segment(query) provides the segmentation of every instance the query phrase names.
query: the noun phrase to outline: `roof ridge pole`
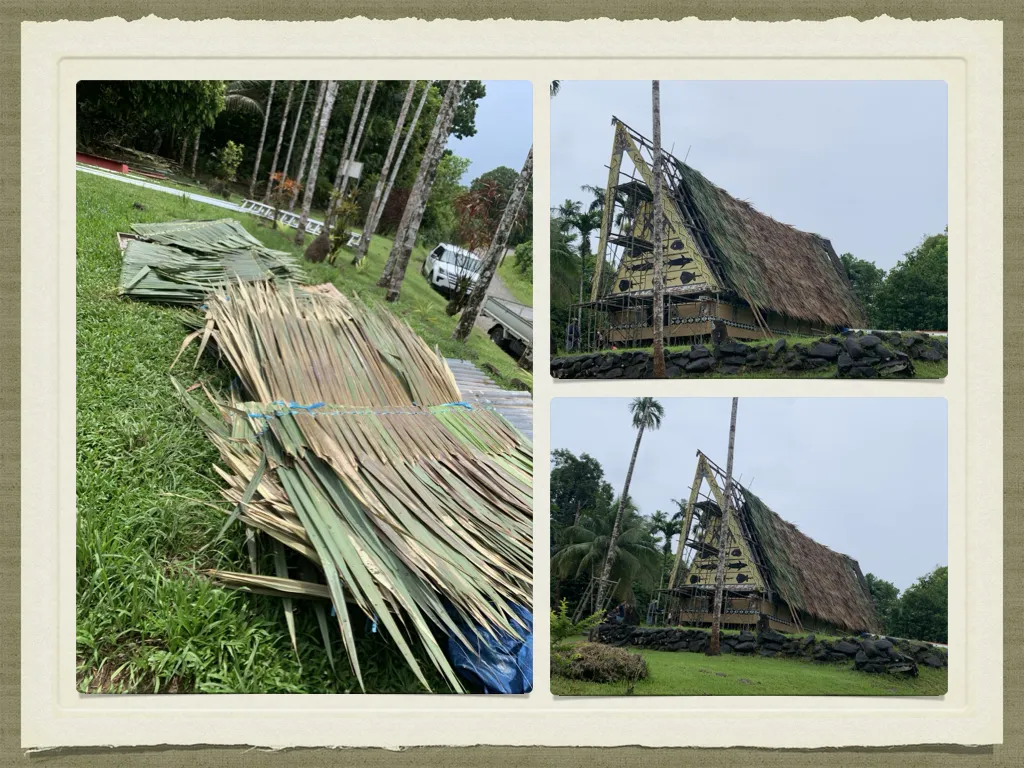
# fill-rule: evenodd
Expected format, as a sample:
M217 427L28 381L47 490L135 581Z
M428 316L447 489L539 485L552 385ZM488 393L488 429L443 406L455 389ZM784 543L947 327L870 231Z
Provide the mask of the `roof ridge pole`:
M602 216L601 229L599 239L598 254L595 260L595 268L591 288L591 302L596 302L600 296L600 289L604 270L608 240L613 222L615 197L614 189L618 182L620 166L625 149L624 128L621 122L613 117L613 123L615 130L612 153L609 165L609 171Z
M724 493L724 507L722 511L722 521L720 529L719 554L716 572L713 611L712 631L707 655L715 656L721 654L720 643L720 632L724 585L725 566L730 509L732 504L731 496L733 482L732 475L738 398L734 397L732 403L726 474L726 487Z

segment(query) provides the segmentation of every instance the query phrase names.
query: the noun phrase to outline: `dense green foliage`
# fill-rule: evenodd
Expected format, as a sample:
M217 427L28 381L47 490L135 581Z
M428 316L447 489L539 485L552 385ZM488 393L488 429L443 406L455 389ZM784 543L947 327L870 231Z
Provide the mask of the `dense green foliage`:
M270 81L242 81L231 85L239 91L230 95L226 81L82 81L78 87L77 131L79 147L94 147L115 144L179 160L183 138L192 139L196 130L201 128L198 174L214 174L214 163L203 164L230 140L246 148L241 167L253 168L263 126L263 110L270 95ZM363 184L378 179L409 81L379 80L357 157L363 164ZM316 186L315 207L324 207L337 169L361 82L342 80L328 128ZM275 86L266 130L267 142L278 135L282 121L286 119L286 145L301 108L296 144L286 175L293 178L301 162L302 146L311 127L319 81L310 82L304 105L300 100L304 84L296 83L290 111L285 116L287 81L278 81ZM436 81L433 85L396 179L395 191L412 186L448 82ZM474 135L477 104L487 93L482 81L469 81L462 93L450 134L460 138ZM264 150L257 182L260 194L269 174L273 152ZM258 108L230 108L241 100Z
M872 262L857 258L849 253L844 253L840 258L854 291L864 308L869 324L873 324L873 320L877 315L876 297L885 277L885 271L878 267Z
M907 254L887 275L876 297L877 307L876 324L886 329L901 330L948 330L948 236L944 233L925 238L923 242Z
M605 480L602 467L594 458L584 453L578 456L564 449L554 449L552 453L551 487L552 604L556 605L565 598L574 609L592 577L599 575L607 555L618 504L611 485ZM610 578L618 583L612 599L645 607L661 576L662 557L649 519L642 515L628 496L625 502L620 534L615 547L616 553Z
M224 181L235 181L237 170L242 160L244 147L228 139L226 144L218 151L215 172L216 177Z
M88 147L100 143L129 146L144 152L157 153L171 135L183 137L192 136L196 130L213 126L217 117L225 109L226 82L206 80L148 80L78 81L76 99L76 125L79 145Z
M899 599L895 615L892 620L892 634L896 636L941 643L948 643L948 567L943 566L920 578L903 592Z
M893 619L898 611L899 599L899 590L895 585L868 572L865 577L873 600L881 629L884 634L893 631Z
M573 622L568 607L568 601L563 598L559 603L557 612L553 608L550 612L550 639L551 647L554 648L569 638L585 634L592 628L601 623L604 614L599 612L583 618L577 622Z

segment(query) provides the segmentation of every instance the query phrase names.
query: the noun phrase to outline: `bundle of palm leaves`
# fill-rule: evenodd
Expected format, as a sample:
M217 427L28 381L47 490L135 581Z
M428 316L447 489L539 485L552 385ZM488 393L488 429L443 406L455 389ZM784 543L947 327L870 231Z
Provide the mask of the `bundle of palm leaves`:
M328 652L330 648L324 598L332 602L352 670L363 685L353 634L353 612L368 616L393 641L423 685L430 690L411 647L416 641L455 692L463 689L437 637L454 637L467 646L520 633L514 607L530 605L532 576L532 445L497 413L464 403L445 360L385 309L371 309L357 301L282 285L234 282L209 297L205 327L192 334L202 349L212 342L234 370L245 393L224 400L209 394L219 414L215 416L182 388L222 456L223 496L235 505L230 517L266 534L275 549L276 576L209 571L219 583L285 598L284 609L294 645L293 597L314 599ZM285 550L299 553L301 578L293 578Z
M275 280L295 283L301 281L301 270L292 254L267 248L232 218L212 221L176 221L153 224L133 224L132 228L138 237L127 242L123 258L119 294L136 299L171 304L200 305L210 291L230 280L254 281Z

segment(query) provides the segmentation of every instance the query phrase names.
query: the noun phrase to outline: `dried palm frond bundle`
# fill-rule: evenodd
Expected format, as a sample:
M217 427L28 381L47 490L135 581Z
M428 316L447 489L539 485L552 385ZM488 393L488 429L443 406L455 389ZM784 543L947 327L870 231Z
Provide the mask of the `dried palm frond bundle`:
M291 254L267 248L233 219L210 221L176 221L153 224L135 224L131 227L140 239L128 240L124 252L119 290L119 294L136 299L171 304L199 305L211 291L230 280L253 281L275 280L293 283L301 282L302 275L297 261Z
M532 576L532 445L497 413L464 403L446 362L385 309L371 309L354 300L267 283L236 283L209 297L206 327L192 336L214 344L238 376L247 397L217 404L220 419L194 404L223 460L224 497L235 505L231 517L265 533L274 543L278 566L275 578L219 572L210 574L221 583L283 597L294 644L291 597L331 598L354 675L363 683L354 641L352 611L367 615L393 640L422 684L430 689L410 646L415 639L454 691L463 690L434 632L472 644L459 627L479 627L477 640L517 633L515 606L530 605ZM317 566L327 586L308 574L300 580L290 578L284 554L287 547ZM321 610L321 632L327 631Z

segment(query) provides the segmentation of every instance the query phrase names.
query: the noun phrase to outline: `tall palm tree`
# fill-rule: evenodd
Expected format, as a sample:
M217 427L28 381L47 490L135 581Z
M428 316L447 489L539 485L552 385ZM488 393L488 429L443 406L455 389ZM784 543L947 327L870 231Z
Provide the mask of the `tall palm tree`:
M283 176L288 179L291 159L299 126L301 122L302 114L304 108L309 87L311 81L307 80L304 86L302 95L300 99L285 159L283 166Z
M659 584L659 589L664 588L664 580L671 552L671 545L672 537L677 532L670 516L661 510L657 510L650 518L650 527L652 532L661 536L662 558L661 574Z
M360 82L343 145L329 203L328 202L327 219L329 224L335 202L340 200L340 190L341 181L348 165L347 161L355 132L362 109L362 103L366 84L366 80Z
M305 230L312 204L321 157L328 128L339 85L339 81L328 81L316 140L303 195L303 203L294 244L300 245L304 242ZM329 219L325 224L325 229L329 229Z
M632 416L632 423L637 432L635 443L620 499L618 509L612 530L608 549L599 583L597 605L602 607L607 583L614 564L617 540L619 536L623 511L623 501L627 496L639 449L644 432L657 430L660 426L664 413L663 405L652 397L634 398L630 405Z
M551 561L551 573L561 581L581 576L591 576L601 565L611 545L611 535L617 521L616 508L624 509L614 545L616 555L610 578L619 581L611 597L621 601L634 601L633 585L637 584L644 588L653 588L660 565L660 554L651 545L647 520L639 515L632 501L627 497L623 504L621 498L615 501L611 507L584 511L577 522L560 532Z
M711 636L707 655L720 655L720 629L723 600L725 567L729 533L732 498L733 477L732 473L738 399L734 397L732 401L731 415L724 496L725 500L718 544L719 554L716 572Z
M334 187L337 201L343 199L347 190L350 177L348 170L355 161L357 157L361 155L362 146L361 142L370 113L374 95L378 84L378 80L373 80L367 98L349 156L339 168Z
M272 193L273 183L273 177L277 170L277 164L287 124L293 96L295 81L289 81L289 87L278 136L264 197L262 202L268 202Z
M653 374L655 378L666 378L666 370L664 344L664 242L663 158L661 145L660 96L660 80L652 80L653 151L653 215L654 265L652 285L653 301L653 316L652 331L653 337L652 352Z
M464 80L454 80L449 82L415 181L401 218L388 261L377 285L387 287L386 300L392 302L398 299L408 263L412 252L437 170L463 89L468 81Z
M255 187L261 162L270 113L276 81L271 79L270 84L269 92L264 110L264 120L260 140L257 151L255 163L249 190L249 196L251 199L254 195Z
M298 171L295 178L299 183L295 187L289 206L289 212L293 212L298 199L301 185L305 176L306 167L314 138L316 134L326 92L327 81L320 81L316 103L310 124Z
M550 97L554 97L559 93L561 86L561 80L552 80L549 87Z
M479 276L467 301L453 335L453 340L462 341L467 339L475 323L498 266L501 256L505 251L510 233L526 194L533 172L533 149L532 144L521 171L483 261Z
M358 247L351 263L358 266L367 254L370 242L376 229L384 203L385 191L393 181L392 164L394 163L396 172L401 163L401 155L395 162L395 152L398 141L402 134L407 114L418 82L413 80L409 84L395 127L391 142L378 178L364 224ZM428 83L402 146L403 155L413 131L429 87Z

